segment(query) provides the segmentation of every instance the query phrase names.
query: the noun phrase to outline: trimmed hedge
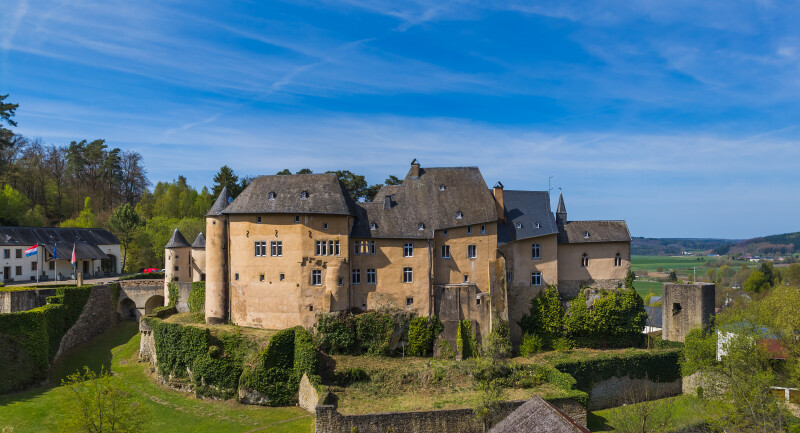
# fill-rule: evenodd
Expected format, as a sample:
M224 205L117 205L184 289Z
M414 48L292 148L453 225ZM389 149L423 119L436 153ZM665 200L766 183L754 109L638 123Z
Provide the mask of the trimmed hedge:
M435 339L444 329L443 325L436 315L429 318L423 317L417 317L411 320L408 332L408 344L405 352L410 356L418 356L422 357L427 356L433 353L433 347Z
M56 288L56 295L47 298L48 304L31 310L0 315L0 393L21 389L31 384L46 379L50 362L55 357L63 337L78 319L91 293L92 286L62 286Z
M188 378L188 372L193 365L196 358L208 353L211 338L209 329L165 322L151 317L146 317L141 320L146 321L152 328L157 359L157 367L160 374L180 378Z
M192 289L188 299L187 304L190 313L202 313L204 316L205 308L205 281L192 282Z
M661 351L651 351L637 350L629 351L619 354L600 355L594 358L555 362L554 367L561 372L571 375L577 382L577 388L584 391L589 391L594 384L615 377L629 376L635 379L641 379L646 377L650 380L661 383L672 382L681 378L680 361L682 349L669 349Z

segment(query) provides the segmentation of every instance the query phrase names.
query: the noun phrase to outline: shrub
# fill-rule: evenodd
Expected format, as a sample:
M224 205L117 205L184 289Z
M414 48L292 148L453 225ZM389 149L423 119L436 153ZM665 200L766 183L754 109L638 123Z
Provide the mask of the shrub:
M395 328L395 321L390 315L373 312L367 312L356 316L356 333L358 337L358 342L360 346L360 352L375 355L388 355L392 336Z
M316 344L319 349L331 354L349 354L355 352L357 345L355 321L351 315L336 313L332 314L320 314L316 323Z
M171 375L180 378L187 377L188 371L193 365L196 358L208 354L211 337L208 329L165 322L151 317L142 318L152 327L155 346L158 370L160 374L167 376Z
M485 346L485 354L494 359L507 358L511 356L512 350L509 327L507 322L503 320L499 320L497 325L489 334Z
M439 359L451 360L455 359L455 353L453 350L452 346L448 340L441 340L440 343Z
M177 285L174 281L170 281L167 286L169 299L168 306L172 307L177 305L179 298L179 289Z
M339 372L336 372L334 380L338 386L346 387L354 383L361 382L369 381L370 378L367 372L363 369L359 367L351 367Z
M716 363L717 347L717 336L716 332L706 332L702 329L693 329L687 335L685 339L685 347L680 362L682 375L687 376L692 374L699 370L712 366Z
M162 280L166 277L164 272L154 272L146 274L144 273L140 273L124 276L119 278L120 281L130 280L147 279L157 279Z
M542 341L540 337L534 334L530 334L526 333L523 338L523 342L520 346L520 355L527 357L531 356L542 351L543 347Z
M469 359L467 358L478 356L476 339L474 331L472 329L472 325L470 320L460 320L457 335L457 349L461 355L461 359Z
M587 310L585 294L581 294L570 302L569 315L565 320L566 328L566 335L576 346L591 347L630 347L639 345L643 337L641 333L647 321L647 315L644 309L644 303L642 299L634 289L620 289L611 291L602 291L599 299L594 300L591 308Z
M205 281L200 281L198 282L193 282L191 292L187 301L187 305L189 312L194 313L200 313L204 315L205 309Z
M568 338L564 337L560 337L553 342L553 350L558 351L564 351L569 350L573 348L573 344Z
M407 354L411 356L427 356L433 352L433 345L436 338L443 330L443 325L436 315L429 318L421 317L417 317L411 320L408 332L408 344L406 350Z
M531 306L529 312L518 323L524 333L537 335L541 338L544 350L552 347L553 341L564 335L564 320L565 312L560 300L558 291L556 287L549 286L531 300Z
M679 361L682 351L681 349L668 349L670 350L656 351L633 350L618 354L602 354L596 357L588 359L578 359L558 362L553 366L561 372L571 375L577 382L577 388L584 391L590 390L593 385L616 376L628 376L634 379L641 379L646 377L656 382L671 382L681 378Z

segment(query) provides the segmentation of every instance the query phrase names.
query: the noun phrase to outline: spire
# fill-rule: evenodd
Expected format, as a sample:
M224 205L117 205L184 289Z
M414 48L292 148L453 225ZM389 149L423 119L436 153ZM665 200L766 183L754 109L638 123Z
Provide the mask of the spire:
M221 214L232 200L231 196L226 186L220 193L218 197L209 211L206 216L216 216Z
M206 240L202 232L200 233L199 233L195 240L192 244L192 248L199 249L203 249L205 248Z
M179 231L177 228L175 228L172 236L167 244L166 243L165 249L179 248L190 247L190 245Z
M563 198L563 194L560 193L559 200L556 213L556 222L558 227L563 228L567 221L567 212L565 207Z

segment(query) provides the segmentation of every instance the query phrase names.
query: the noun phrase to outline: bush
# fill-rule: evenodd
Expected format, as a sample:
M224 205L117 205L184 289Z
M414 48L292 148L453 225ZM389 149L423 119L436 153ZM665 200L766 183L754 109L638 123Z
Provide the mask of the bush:
M341 313L335 313L331 314L323 314L319 315L316 325L316 345L319 349L331 354L352 354L356 352L357 343L355 321L352 315L348 315Z
M553 350L558 351L565 351L569 350L573 348L573 344L569 339L565 337L563 337L556 339L553 343Z
M577 382L577 388L584 391L589 391L594 384L617 376L621 377L628 376L634 379L648 378L656 382L672 382L681 378L680 360L682 349L668 349L670 350L656 351L633 350L620 354L603 354L590 359L579 359L558 362L553 366L561 372L571 375Z
M168 306L173 307L177 305L179 298L179 289L177 285L174 281L170 281L167 285L168 293Z
M411 320L408 332L408 344L406 349L406 353L411 356L427 356L433 352L433 345L436 338L443 330L443 325L436 315L429 318L421 317L417 317Z
M458 351L461 355L461 359L466 359L477 356L479 356L475 334L472 329L472 325L470 320L460 320L457 335L457 347Z
M536 335L541 338L544 349L552 348L553 342L564 335L564 320L565 312L560 300L558 291L556 287L549 286L530 301L531 305L529 313L524 316L518 323L524 333Z
M512 347L510 337L510 332L508 322L499 319L497 326L489 333L485 346L485 354L494 359L500 359L510 357L512 353Z
M363 369L359 367L351 367L335 373L335 377L334 380L337 385L342 387L346 387L354 383L361 382L369 381L370 378L367 372Z
M196 358L208 354L209 350L211 337L208 329L165 322L151 317L146 317L142 319L152 327L155 346L158 370L161 375L183 378L188 376L188 372L193 366Z
M358 342L360 346L360 352L375 355L388 355L392 336L395 328L395 321L390 315L373 312L366 312L355 317L356 321L356 333L358 337Z
M441 340L440 343L439 359L451 360L455 359L455 353L449 341L445 340Z
M621 289L610 291L602 291L599 299L594 300L592 306L588 310L585 294L581 294L569 303L569 316L565 319L566 335L574 345L582 347L630 347L639 346L643 337L641 333L647 321L647 315L644 309L644 303L642 299L634 289Z
M396 329L404 328L408 319L408 315L404 314L395 315L375 312L368 312L354 316L350 314L342 313L322 314L317 318L315 340L317 348L331 354L340 354L359 355L364 353L379 355L389 355L391 342Z
M147 274L143 273L139 273L131 275L124 276L119 278L120 281L130 280L149 279L157 279L162 280L166 277L164 272L154 272Z
M201 313L204 317L205 307L205 281L200 281L198 282L193 282L191 292L187 301L187 306L190 313Z
M534 334L530 334L526 333L523 338L523 342L520 346L520 355L527 357L531 356L542 351L543 347L542 341L540 337Z
M160 306L162 307L157 307L152 310L150 316L151 316L163 319L177 313L177 310L175 306Z

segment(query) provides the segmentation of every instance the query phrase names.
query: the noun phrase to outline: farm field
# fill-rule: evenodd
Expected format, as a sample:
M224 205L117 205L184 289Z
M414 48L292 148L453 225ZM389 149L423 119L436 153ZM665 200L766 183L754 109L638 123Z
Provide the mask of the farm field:
M659 267L663 268L664 272L668 272L673 269L678 273L687 273L691 271L693 267L698 267L698 275L700 275L700 268L705 266L709 263L719 261L720 257L690 256L653 256L631 255L631 269L635 271L641 270L651 272L656 272ZM760 263L753 263L745 261L727 261L728 266L737 268L744 264L749 267L758 266Z
M185 431L198 432L261 432L308 433L314 430L314 420L311 414L297 407L270 408L242 405L232 400L225 401L196 399L189 394L174 391L160 386L151 375L149 363L139 363L137 359L139 341L138 324L127 322L113 328L88 344L77 347L65 356L64 360L53 368L51 383L59 383L61 378L86 364L97 372L103 365L137 391L137 403L150 412L150 421L140 433L159 433ZM57 409L69 396L67 387L57 386L46 386L17 393L0 396L0 431L26 432L59 431L64 415Z
M663 293L663 283L655 281L649 281L636 280L634 283L634 287L638 294L644 298L648 294L652 292L657 296L661 296Z

